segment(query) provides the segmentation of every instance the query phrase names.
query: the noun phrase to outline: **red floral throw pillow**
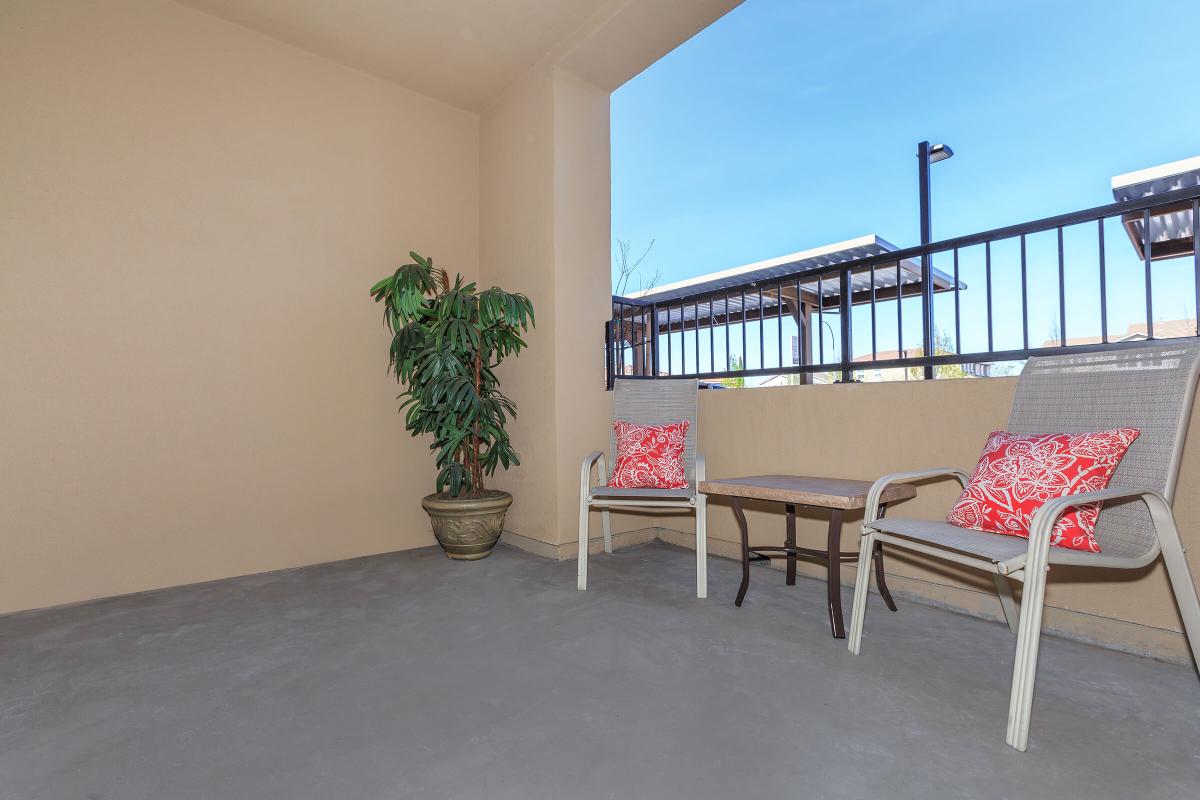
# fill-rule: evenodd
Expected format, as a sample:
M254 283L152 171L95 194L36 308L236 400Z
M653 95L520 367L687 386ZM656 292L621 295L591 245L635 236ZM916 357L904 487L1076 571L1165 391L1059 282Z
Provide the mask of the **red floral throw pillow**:
M1090 433L1026 435L995 431L990 434L977 466L947 519L950 523L966 528L1028 538L1033 515L1046 501L1063 496L1105 489L1124 454L1139 434L1138 429L1115 429ZM1093 533L1101 504L1091 503L1068 510L1060 517L1051 534L1051 545L1096 553L1101 551Z
M614 468L608 486L616 488L686 488L688 484L684 474L683 455L689 422L685 420L676 423L657 425L639 425L631 422L617 421L613 423L616 442L616 452Z

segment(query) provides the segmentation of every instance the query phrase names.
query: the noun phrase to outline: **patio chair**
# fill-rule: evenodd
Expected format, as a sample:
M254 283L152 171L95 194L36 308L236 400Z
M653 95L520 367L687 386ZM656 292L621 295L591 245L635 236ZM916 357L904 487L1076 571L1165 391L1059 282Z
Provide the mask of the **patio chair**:
M696 488L704 478L704 457L696 453L698 384L696 380L672 379L668 380L616 379L613 391L613 421L621 420L645 424L663 424L688 420L690 425L686 438L683 460L688 487L677 489L637 488L615 488L607 486L609 476L605 454L599 450L590 454L582 462L580 481L578 575L577 588L582 591L587 589L589 511L593 506L601 509L605 553L612 553L612 544L609 508L647 508L692 510L696 516L696 590L698 599L707 597L706 499ZM610 452L615 460L615 433L610 429ZM591 485L592 466L597 466L598 483Z
M952 476L965 486L969 474L949 467L888 475L875 482L869 494L862 529L860 564L868 564L877 542L991 572L1009 625L1017 637L1006 741L1020 752L1027 748L1046 581L1052 564L1133 570L1146 566L1162 554L1193 657L1200 666L1200 606L1170 505L1173 496L1200 365L1200 348L1195 339L1105 352L1030 358L1020 376L1007 430L1019 434L1087 432L1129 426L1142 431L1119 464L1107 489L1049 500L1033 515L1029 539L962 529L947 522L878 517L878 499L884 487L893 482ZM1104 500L1095 531L1101 553L1050 547L1049 538L1059 516L1076 505ZM852 654L860 651L871 570L859 569L856 581L848 646ZM1025 582L1019 618L1009 579Z

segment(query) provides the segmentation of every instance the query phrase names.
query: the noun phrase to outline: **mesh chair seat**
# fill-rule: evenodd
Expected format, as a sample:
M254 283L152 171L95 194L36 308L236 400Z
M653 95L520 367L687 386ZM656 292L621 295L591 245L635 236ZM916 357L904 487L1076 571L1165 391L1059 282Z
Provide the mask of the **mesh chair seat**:
M968 529L943 521L896 518L885 518L871 523L869 527L886 534L983 559L1003 566L1002 572L1007 574L1022 568L1026 558L1028 542L1025 538ZM1104 567L1134 567L1146 562L1140 556L1115 553L1095 553L1051 546L1049 553L1050 564Z
M971 530L942 521L895 518L888 517L871 523L869 527L888 534L981 558L997 563L1007 562L1026 553L1027 541L1023 538Z
M689 500L695 497L695 490L693 484L687 487L678 489L652 488L618 488L606 486L595 486L590 493L592 497L599 499L671 499Z

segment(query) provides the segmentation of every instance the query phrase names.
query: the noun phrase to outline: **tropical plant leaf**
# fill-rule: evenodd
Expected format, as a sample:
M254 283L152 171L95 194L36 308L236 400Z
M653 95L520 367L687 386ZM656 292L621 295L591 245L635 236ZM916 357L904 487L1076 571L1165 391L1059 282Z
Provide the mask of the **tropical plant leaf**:
M492 287L483 291L459 274L451 281L447 272L419 253L410 252L411 263L402 265L371 287L370 295L384 307L384 321L392 336L389 351L389 369L403 388L399 409L410 436L431 436L430 449L438 469L436 491L454 496L483 492L483 475L493 475L498 467L508 468L521 463L504 427L516 414L515 404L501 392L494 368L508 357L518 355L527 345L522 335L534 326L533 306L527 296Z

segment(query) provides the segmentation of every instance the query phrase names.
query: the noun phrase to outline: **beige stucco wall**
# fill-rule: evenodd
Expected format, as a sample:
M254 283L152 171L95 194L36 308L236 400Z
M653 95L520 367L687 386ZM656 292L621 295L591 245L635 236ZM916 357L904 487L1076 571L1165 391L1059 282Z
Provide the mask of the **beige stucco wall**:
M554 303L553 83L553 68L535 70L480 121L480 249L487 254L481 264L481 283L527 293L534 305L537 325L526 337L529 347L519 358L508 360L498 371L503 390L518 404L518 414L508 428L522 466L499 474L490 484L511 492L516 499L507 515L506 528L541 541L551 527L545 516L553 513L557 502L553 477L555 460L555 378L554 337L557 315Z
M478 270L478 117L177 4L160 0L5 0L0 12L0 356L0 612L423 545L434 542L417 502L433 481L426 446L407 437L395 412L396 385L385 375L387 338L366 289L412 248L473 276Z
M483 113L480 125L480 269L482 282L529 293L537 311L538 328L529 334L529 351L499 370L504 389L517 403L521 413L510 429L523 466L496 476L491 485L511 491L516 498L506 521L506 540L541 554L558 557L571 553L577 530L579 463L589 451L606 448L611 402L603 387L601 348L602 324L610 312L610 221L609 95L619 85L732 8L738 0L692 0L683 4L666 4L652 0L630 0L606 5L593 21L551 51ZM642 533L622 541L645 540L646 516L616 513L614 531Z
M10 111L0 129L0 410L0 612L431 544L427 520L417 508L433 474L425 444L405 436L385 368L386 337L365 289L413 248L469 275L532 296L540 322L525 356L503 367L504 386L522 408L511 432L525 463L494 481L518 496L509 521L512 538L552 555L573 538L578 459L605 435L608 402L592 359L609 289L608 93L736 4L736 0L698 0L677 6L642 0L606 3L477 116L168 0L11 0L0 5L0 106ZM616 529L644 528L645 519L630 515Z
M976 380L806 386L701 392L699 446L706 456L710 477L776 472L822 475L870 480L889 472L939 466L973 467L988 431L1005 426L1016 381L1012 377ZM1132 573L1055 567L1047 595L1046 628L1080 638L1180 661L1188 659L1179 618L1161 562ZM989 577L946 563L932 565L898 552L887 559L890 587L983 616L999 618L1000 609ZM1200 439L1192 436L1186 445L1174 506L1194 574L1200 574ZM957 495L955 481L925 484L916 499L897 505L889 515L934 518L943 516ZM709 505L710 551L732 557L737 555L738 530L727 501L715 499ZM752 542L780 544L783 536L783 511L778 505L750 503L746 510ZM805 546L822 547L828 518L804 513L798 521L798 538ZM664 532L664 539L692 547L691 520L649 522L680 532ZM855 549L853 531L861 516L847 518L844 549ZM880 602L867 627L888 624ZM843 577L851 582L855 568L846 566ZM819 576L823 569L813 565L804 571Z
M504 389L518 404L520 412L510 431L523 460L521 468L497 475L492 484L513 493L516 499L506 522L507 540L543 555L559 556L568 552L577 535L579 464L588 452L606 448L612 402L603 385L601 342L611 288L609 268L609 92L552 63L545 63L525 77L481 120L481 217L482 281L529 292L537 311L537 329L528 335L529 351L499 370ZM645 516L617 513L613 530L620 532L646 528Z

